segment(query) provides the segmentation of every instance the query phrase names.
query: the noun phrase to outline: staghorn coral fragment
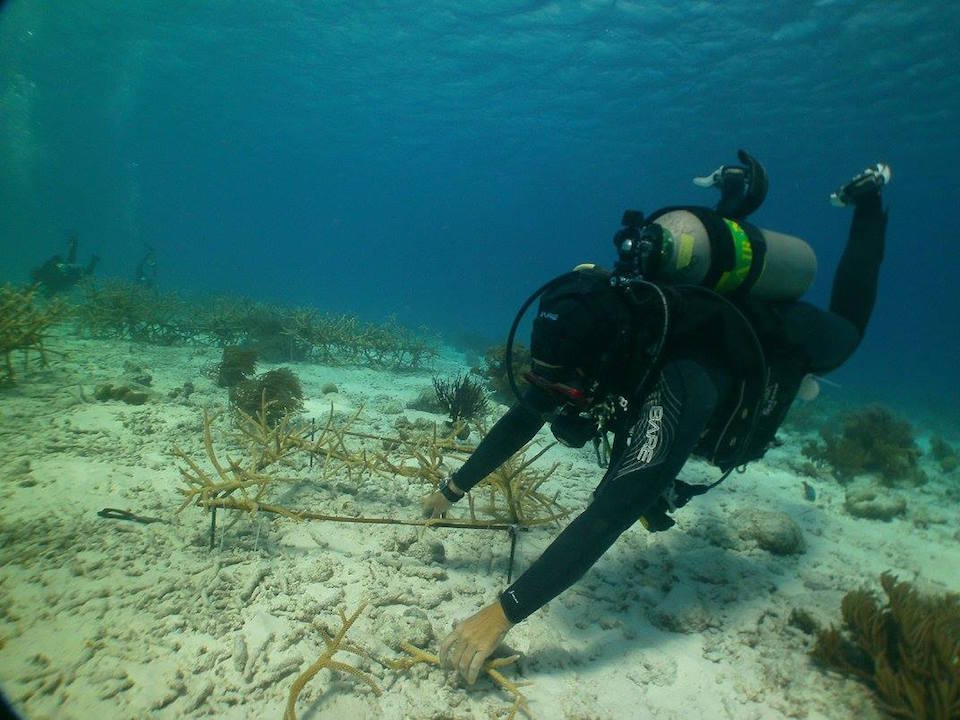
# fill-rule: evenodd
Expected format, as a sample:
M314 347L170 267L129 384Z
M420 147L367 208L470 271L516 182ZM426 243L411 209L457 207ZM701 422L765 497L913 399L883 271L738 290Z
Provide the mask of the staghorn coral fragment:
M47 366L47 351L44 344L49 328L64 316L66 307L62 300L53 300L41 305L36 300L37 287L20 290L8 284L0 287L0 356L4 360L0 370L0 382L13 382L16 377L11 355L16 351L22 354L24 367L28 365L30 353L35 353L41 366Z
M281 477L271 472L271 465L297 467L293 459L297 452L322 459L319 481L337 476L358 484L368 477L378 475L389 479L406 478L425 480L434 486L449 474L448 459L454 456L459 462L475 448L455 442L453 435L440 436L434 423L428 433L388 437L350 430L362 410L343 422L335 423L332 405L325 424L311 427L296 424L286 415L273 426L266 417L265 399L261 398L261 409L255 416L237 412L239 440L247 444L247 459L241 462L228 457L221 463L213 444L212 417L204 411L203 445L213 472L209 472L176 445L171 452L180 463L179 471L186 485L179 490L185 498L177 513L192 504L207 509L217 508L279 514L291 519L476 528L503 530L518 525L529 526L558 521L568 513L552 498L538 490L556 468L556 464L546 471L535 471L530 468L551 445L527 459L523 453L529 445L491 476L487 485L479 488L485 496L489 493L489 506L479 507L472 494L469 499L470 514L468 519L404 521L387 518L358 518L284 507L269 500L274 488L303 481L297 478ZM353 446L364 439L391 449L372 452ZM489 514L491 519L478 518L477 511Z
M526 455L535 443L530 442L489 475L468 497L471 518L475 519L477 510L487 513L498 520L527 527L556 522L566 517L570 513L557 502L558 494L548 496L540 492L541 486L549 479L559 466L557 462L545 471L534 469L533 464L557 443L550 443L530 457ZM473 494L486 499L486 504L478 506Z
M258 468L259 458L255 453L244 466L228 457L225 467L220 461L213 447L211 426L213 418L204 410L204 446L208 460L214 469L215 475L206 472L178 446L171 449L172 454L187 466L178 468L187 486L179 490L186 498L176 512L182 512L190 503L203 507L214 507L217 500L222 500L238 491L241 497L231 497L232 507L255 513L259 508L259 504L267 490L274 483L294 481L262 473ZM295 512L281 510L281 514L296 518Z
M301 451L313 458L319 457L339 462L338 469L346 472L348 479L357 480L353 471L371 472L375 469L363 451L353 451L348 448L346 440L347 435L357 436L349 430L362 412L362 407L349 419L338 425L334 423L334 411L331 405L326 422L321 426L298 423L289 415L285 415L275 422L271 421L269 414L269 402L262 396L260 409L254 416L239 408L235 408L238 430L238 440L249 444L252 454L258 457L257 468L263 469L275 463L292 465L292 456ZM323 470L327 471L329 466L325 464Z
M383 693L373 679L356 667L347 663L333 660L334 654L341 650L357 653L359 648L353 645L344 645L344 640L347 632L367 605L363 602L349 618L345 614L342 609L338 610L341 620L341 629L332 637L325 632L323 638L326 645L326 650L310 667L297 677L290 689L287 705L283 716L284 720L296 720L296 713L295 709L296 701L303 688L321 669L326 668L349 674L359 679L369 686L378 697Z
M200 313L186 300L176 293L163 293L136 283L114 280L98 281L88 278L80 283L83 300L75 309L74 317L77 328L81 333L100 338L112 338L163 345L174 345L197 340L201 330L196 318Z
M457 456L461 460L475 448L457 442L454 429L445 435L439 435L436 423L430 423L428 432L409 432L401 429L399 437L387 438L372 436L364 436L370 439L379 439L384 450L376 455L377 466L380 473L387 476L398 476L421 479L436 485L448 475L451 469L446 465L447 455Z
M508 657L495 658L485 661L482 670L502 689L512 696L513 703L508 712L506 720L514 720L518 711L522 711L526 717L532 720L533 716L526 698L519 689L530 683L510 681L498 669L516 661L520 655L513 655ZM425 663L440 667L439 657L407 642L402 642L399 646L411 657L399 660L387 661L388 666L396 670L405 670L419 663Z
M79 332L93 337L112 338L165 345L184 344L239 346L254 349L265 360L276 362L307 361L342 364L358 364L400 370L418 369L429 358L436 356L436 343L421 329L416 332L400 326L394 319L382 324L367 324L350 315L327 315L310 308L287 307L257 302L248 298L223 296L185 298L176 293L164 292L138 284L114 280L100 281L86 279L79 284L83 300L72 309L73 320ZM242 378L229 373L219 378L222 385L231 386Z

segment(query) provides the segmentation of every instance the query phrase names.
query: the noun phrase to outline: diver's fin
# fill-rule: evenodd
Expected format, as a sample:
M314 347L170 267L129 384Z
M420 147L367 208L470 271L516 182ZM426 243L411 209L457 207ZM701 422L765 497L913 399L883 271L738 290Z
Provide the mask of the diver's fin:
M830 203L837 207L844 207L851 204L855 204L859 199L873 193L879 193L881 188L890 182L892 175L891 167L885 163L876 163L857 175L849 182L830 195Z
M720 185L723 172L726 167L722 165L710 174L702 177L697 177L693 178L693 183L699 187L704 188L708 188Z
M761 163L741 148L738 152L738 158L744 165L723 165L709 175L692 178L695 185L705 188L716 187L721 191L721 197L715 210L726 218L743 219L759 208L766 196L769 182L766 172Z

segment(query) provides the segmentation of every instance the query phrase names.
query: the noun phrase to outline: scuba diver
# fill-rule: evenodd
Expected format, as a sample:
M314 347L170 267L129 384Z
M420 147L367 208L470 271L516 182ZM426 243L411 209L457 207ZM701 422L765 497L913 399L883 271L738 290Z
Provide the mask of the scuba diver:
M134 279L135 283L152 289L156 286L157 270L157 264L155 252L152 246L148 246L146 253L140 260L135 269Z
M43 293L48 296L68 290L74 286L82 279L92 274L100 259L98 255L92 254L85 267L77 264L77 255L78 237L76 233L72 233L68 238L68 248L67 257L65 261L60 254L56 254L49 258L41 265L30 270L32 283L41 287Z
M665 531L675 523L670 514L723 480L732 470L764 455L805 378L835 369L849 358L863 337L875 300L888 218L879 192L892 176L886 164L872 166L830 196L833 205L854 207L849 238L834 279L829 312L798 300L812 282L817 259L804 240L757 227L745 220L764 200L769 180L761 164L743 150L737 153L742 165L725 165L694 183L721 190L716 208L690 206L666 208L648 216L628 209L613 240L619 257L612 272L586 264L545 284L524 303L512 325L507 345L508 376L518 400L491 429L468 460L423 501L425 513L437 518L536 435L545 422L561 443L580 448L590 441L607 450L606 470L587 507L552 542L539 558L489 605L457 625L440 643L440 661L471 683L510 629L576 582L629 527L640 521L649 532ZM539 298L531 339L532 362L525 390L519 393L510 364L513 340L523 314ZM723 473L714 483L693 485L676 477L691 454L706 459Z

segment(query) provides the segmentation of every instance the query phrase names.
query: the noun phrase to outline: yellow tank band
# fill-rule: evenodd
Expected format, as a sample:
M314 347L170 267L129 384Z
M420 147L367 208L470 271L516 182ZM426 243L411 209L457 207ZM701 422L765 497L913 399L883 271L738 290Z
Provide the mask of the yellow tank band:
M753 259L753 252L751 243L745 231L736 221L723 218L730 231L734 249L734 266L732 270L723 273L715 286L715 290L722 293L732 292L740 286L748 276Z

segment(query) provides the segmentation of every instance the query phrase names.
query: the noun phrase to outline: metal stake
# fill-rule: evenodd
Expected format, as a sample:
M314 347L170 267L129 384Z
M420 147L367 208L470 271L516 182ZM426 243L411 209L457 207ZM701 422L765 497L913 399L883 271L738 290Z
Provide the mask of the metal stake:
M216 514L217 507L212 505L211 510L210 540L210 550L213 550L215 543Z
M512 581L512 576L517 538L517 525L511 525L508 530L510 537L510 549L508 569L507 584L509 585Z

